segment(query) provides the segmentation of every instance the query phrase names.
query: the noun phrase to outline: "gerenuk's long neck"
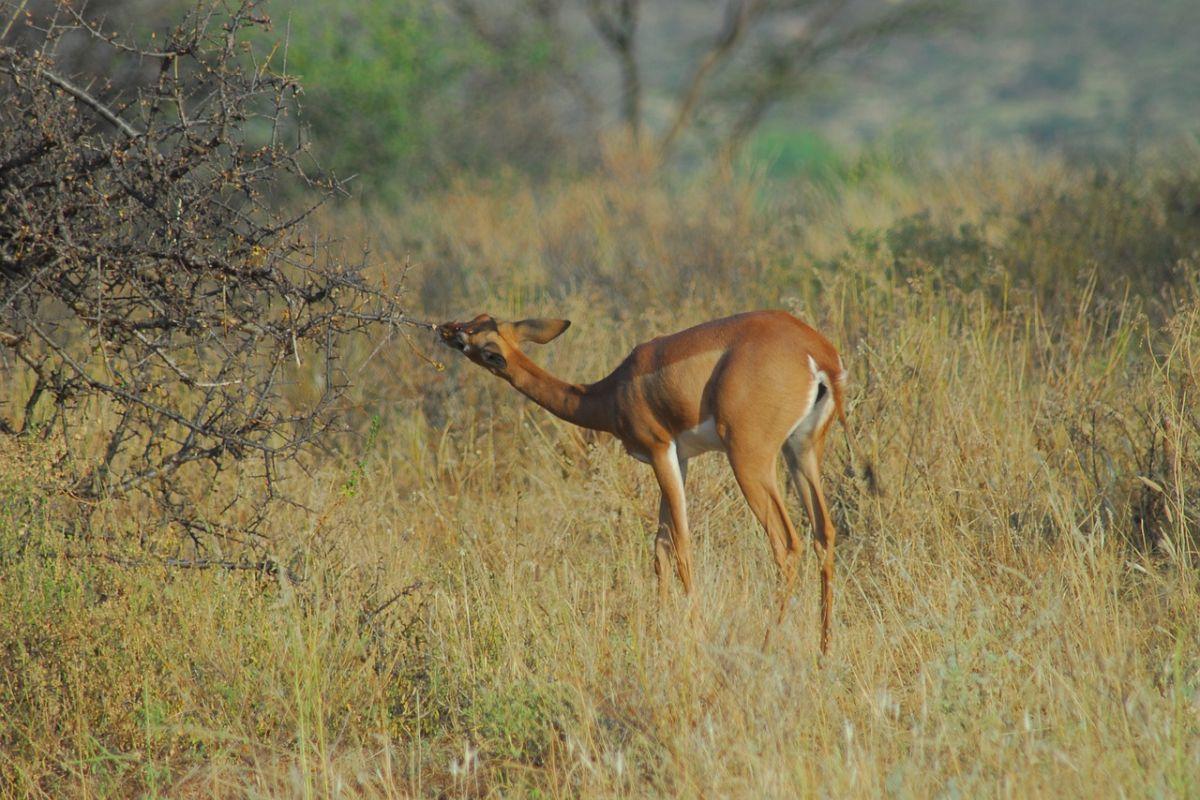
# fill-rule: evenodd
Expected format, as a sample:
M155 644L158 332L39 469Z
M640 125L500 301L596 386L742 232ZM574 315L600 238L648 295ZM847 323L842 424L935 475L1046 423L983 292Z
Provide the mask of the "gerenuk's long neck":
M522 353L518 351L512 353L508 361L507 379L516 389L539 405L562 419L585 428L610 432L614 430L614 409L612 399L605 390L596 385L584 386L565 382L545 371Z

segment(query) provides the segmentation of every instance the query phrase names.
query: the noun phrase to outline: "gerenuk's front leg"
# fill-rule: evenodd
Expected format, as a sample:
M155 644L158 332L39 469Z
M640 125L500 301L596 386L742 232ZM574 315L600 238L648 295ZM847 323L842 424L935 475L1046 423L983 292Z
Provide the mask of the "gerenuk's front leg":
M669 502L665 492L660 495L658 518L658 527L655 539L654 568L657 579L660 603L666 604L669 590L669 574L671 570L671 561L675 552L673 542L673 521ZM686 486L687 460L678 460L681 484Z
M651 453L651 462L662 493L662 504L666 506L670 517L669 535L676 562L676 569L686 594L690 595L693 590L691 548L687 516L683 474L683 469L678 459L674 443L658 449ZM663 592L662 583L663 577L660 571L660 598ZM661 551L656 541L656 559ZM656 560L656 567L660 569L659 562Z

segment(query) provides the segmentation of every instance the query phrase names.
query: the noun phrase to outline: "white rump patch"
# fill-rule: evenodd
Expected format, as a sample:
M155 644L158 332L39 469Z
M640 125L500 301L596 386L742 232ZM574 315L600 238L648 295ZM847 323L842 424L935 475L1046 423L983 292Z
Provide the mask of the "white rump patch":
M806 405L806 411L797 421L788 435L788 439L795 439L801 442L807 442L826 422L833 409L831 381L827 373L820 369L812 356L808 354L808 362L813 378ZM818 398L821 386L825 386L825 392Z

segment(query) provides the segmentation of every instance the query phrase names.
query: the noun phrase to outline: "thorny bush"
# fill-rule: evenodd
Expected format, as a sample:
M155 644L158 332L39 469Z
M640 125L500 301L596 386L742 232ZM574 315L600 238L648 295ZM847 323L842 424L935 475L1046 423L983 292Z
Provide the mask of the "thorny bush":
M338 339L378 323L405 323L395 295L374 288L363 278L364 263L340 264L304 225L309 212L341 188L331 179L317 177L295 125L297 85L285 72L286 42L264 55L251 46L271 24L252 3L202 1L174 28L139 40L107 33L99 20L69 4L0 3L0 385L0 434L56 440L72 494L88 503L115 496L153 503L163 524L185 536L168 538L202 557L215 536L242 542L256 542L272 500L287 498L279 483L281 464L313 446L330 430L348 376L338 360ZM98 76L68 72L80 45L111 50L108 74L121 62L121 86Z

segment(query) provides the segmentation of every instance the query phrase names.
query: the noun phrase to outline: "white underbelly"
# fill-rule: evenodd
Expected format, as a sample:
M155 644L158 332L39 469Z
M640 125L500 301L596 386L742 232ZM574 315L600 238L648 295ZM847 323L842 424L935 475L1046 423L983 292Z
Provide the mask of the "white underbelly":
M717 433L714 419L710 417L694 428L679 433L675 440L678 455L679 459L687 459L706 452L715 451L725 451L725 445Z
M680 432L674 440L676 458L684 461L702 453L714 451L726 451L724 443L717 434L714 420L709 418L696 427ZM632 449L627 446L626 450L631 457L646 464L651 462L649 454Z

